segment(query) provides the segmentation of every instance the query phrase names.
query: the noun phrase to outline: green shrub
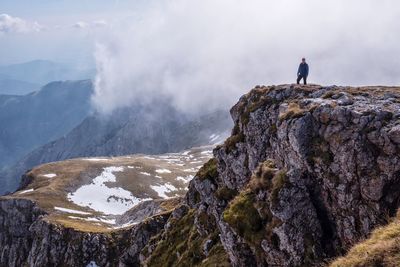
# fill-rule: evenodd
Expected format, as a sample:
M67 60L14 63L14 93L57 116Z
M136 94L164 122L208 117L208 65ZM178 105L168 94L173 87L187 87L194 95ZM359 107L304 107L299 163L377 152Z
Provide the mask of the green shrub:
M229 201L235 197L238 193L237 190L228 188L229 187L223 186L225 187L220 187L216 192L215 194L218 199L222 200Z
M238 235L243 237L246 240L253 243L260 241L259 235L263 227L261 218L257 210L253 205L254 201L254 194L249 191L244 191L234 198L231 202L228 208L224 211L223 215L223 219L236 231Z
M243 133L238 133L238 134L230 136L225 142L224 145L226 153L230 153L231 152L236 148L236 144L239 143L243 142L245 141L245 137Z
M278 202L278 197L279 193L284 186L289 183L289 180L287 179L286 172L285 170L281 170L277 172L272 179L271 198L271 202L275 204L276 203Z
M207 179L211 180L215 180L218 176L217 164L217 160L214 158L212 158L201 167L197 174L197 177L199 177L199 179L203 181L203 180Z
M254 193L260 189L267 189L271 187L271 183L272 179L277 171L276 167L273 161L269 160L266 161L260 164L254 172L250 180L249 185L249 186Z

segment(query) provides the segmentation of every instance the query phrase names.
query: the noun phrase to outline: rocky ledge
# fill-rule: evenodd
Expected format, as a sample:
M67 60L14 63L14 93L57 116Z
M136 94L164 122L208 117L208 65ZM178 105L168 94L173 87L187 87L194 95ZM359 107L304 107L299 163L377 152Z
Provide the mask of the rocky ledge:
M170 211L151 217L134 227L119 231L100 233L87 231L78 235L74 229L60 228L44 219L47 215L30 200L9 198L1 201L0 219L1 265L20 266L27 263L31 266L44 266L49 263L53 266L82 266L92 259L100 266L318 266L331 264L335 266L397 266L399 260L400 220L396 215L400 200L400 100L399 87L356 87L279 85L266 87L258 86L242 97L230 111L235 124L230 137L213 151L214 157L202 166L190 183L183 202ZM122 224L138 211L132 210L120 218Z
M337 257L343 255L356 243L368 237L374 228L387 224L396 213L400 199L400 118L400 88L384 87L339 87L282 85L278 86L258 86L242 97L230 111L235 124L231 137L213 151L215 158L206 163L191 182L186 197L186 204L175 211L164 230L142 251L141 264L151 266L162 266L166 263L176 266L212 266L216 257L220 258L215 266L317 266L329 264ZM383 261L381 255L370 265L361 262L354 264L344 258L337 262L335 266L396 266ZM393 244L399 241L400 231L396 220L389 226L391 230L387 236ZM393 228L397 229L397 239L393 239ZM369 248L362 244L364 252L368 254ZM394 249L385 254L396 253ZM397 260L400 257L397 246Z
M173 209L180 204L190 181L199 169L211 156L211 147L206 146L199 148L194 148L178 153L158 155L134 155L121 157L83 158L57 162L39 166L26 173L22 180L20 190L10 195L0 197L0 266L18 267L23 266L39 267L46 266L99 266L103 267L114 266L139 266L139 253L149 241L162 230Z

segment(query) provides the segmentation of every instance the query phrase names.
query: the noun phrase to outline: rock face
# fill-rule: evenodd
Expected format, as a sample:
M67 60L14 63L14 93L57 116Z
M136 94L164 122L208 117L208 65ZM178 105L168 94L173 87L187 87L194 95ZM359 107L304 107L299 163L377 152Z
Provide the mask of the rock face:
M204 166L191 183L186 198L187 205L194 212L197 222L204 214L213 218L220 235L220 240L233 266L309 266L322 263L342 254L355 243L364 238L377 226L385 223L388 217L395 215L400 199L399 129L400 105L398 88L367 87L361 88L281 85L283 86L257 87L243 97L230 111L235 124L232 135L225 143L214 150L215 159ZM203 226L196 225L199 233L206 231ZM203 253L203 260L208 257Z
M152 236L160 232L170 213L155 216L148 220L133 227L110 233L94 233L78 231L71 228L66 228L56 224L50 223L46 220L46 213L29 200L21 199L17 200L12 199L0 201L0 224L2 231L0 231L0 266L16 267L21 266L85 266L92 262L100 266L137 266L139 251L145 246Z
M83 158L51 163L36 167L24 175L19 191L7 196L0 197L0 266L86 266L91 262L99 266L138 266L140 253L150 240L162 230L173 209L181 204L182 197L187 191L188 184L201 166L211 157L212 147L201 147L188 150L178 153L158 155L136 155L108 158Z
M214 149L214 157L205 164L190 183L183 204L172 211L155 217L156 221L143 221L151 224L148 231L135 227L117 234L86 234L75 238L74 231L66 229L61 230L43 220L33 223L28 232L25 227L43 213L31 203L3 203L2 209L12 216L20 216L16 221L24 221L25 229L18 229L3 216L0 220L6 230L0 236L2 261L13 267L21 263L23 259L5 251L27 250L31 246L28 263L32 266L43 264L61 264L52 260L62 258L64 263L81 265L93 260L101 266L199 266L320 266L345 253L352 246L369 235L373 229L386 223L389 218L395 215L400 202L400 166L399 162L400 130L400 95L397 88L381 87L365 87L361 88L281 85L266 87L257 87L242 97L230 111L235 124L231 136L221 145ZM23 205L30 213L19 212ZM49 238L40 239L48 234Z

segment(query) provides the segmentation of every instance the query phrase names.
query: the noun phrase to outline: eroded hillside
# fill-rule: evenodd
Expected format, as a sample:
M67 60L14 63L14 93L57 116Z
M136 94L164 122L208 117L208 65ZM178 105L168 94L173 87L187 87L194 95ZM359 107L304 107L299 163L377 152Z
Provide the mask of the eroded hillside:
M35 168L24 176L20 190L11 195L0 197L0 266L21 266L25 264L32 266L85 266L91 262L104 266L114 266L118 263L130 266L130 262L138 261L132 250L142 248L149 237L160 231L173 208L181 202L181 198L187 190L188 184L200 167L211 157L211 146L187 150L182 152L150 156L145 154L111 158L82 158L46 164ZM136 238L129 238L131 234Z
M1 235L2 261L13 267L23 263L36 267L50 262L57 266L95 263L101 266L322 266L396 266L399 258L399 222L396 216L400 201L400 100L399 87L325 87L317 85L280 85L267 87L258 86L242 97L231 110L234 126L231 137L213 150L213 158L206 152L197 152L199 160L182 161L190 152L180 154L180 163L172 158L137 156L133 158L104 159L78 160L80 166L62 168L62 164L74 164L74 160L55 165L49 164L35 169L25 177L26 186L15 194L1 199ZM87 176L64 175L86 164L101 164ZM182 173L193 168L193 174L201 164L201 168L190 182ZM186 184L189 188L182 202L173 197L184 194ZM138 170L133 161L146 158ZM96 193L85 199L89 187ZM114 193L119 186L125 191ZM58 192L46 197L46 192ZM167 170L174 174L169 179ZM103 186L114 189L105 191ZM188 167L181 164L196 164Z
M222 259L227 253L231 266L316 266L328 264L338 256L346 253L352 246L368 237L373 229L385 224L397 213L400 197L399 151L400 139L400 96L397 88L381 87L365 87L361 88L281 85L283 86L257 87L241 98L231 111L235 125L231 137L214 150L215 159L209 161L191 182L186 197L186 204L176 216L169 219L175 225L186 225L189 229L184 237L172 238L170 234L178 230L172 226L161 233L143 252L142 264L150 266L163 266L163 262L169 262L171 266L207 265L216 249ZM361 245L365 254L398 258L399 254L396 244L398 240L396 229L398 225L396 221L387 228L386 235L373 234L370 240L351 250L353 260L360 256ZM371 260L348 266L395 266L381 260ZM382 238L393 244L385 254L376 247L383 244ZM168 245L177 249L164 250ZM345 259L334 266L342 266Z

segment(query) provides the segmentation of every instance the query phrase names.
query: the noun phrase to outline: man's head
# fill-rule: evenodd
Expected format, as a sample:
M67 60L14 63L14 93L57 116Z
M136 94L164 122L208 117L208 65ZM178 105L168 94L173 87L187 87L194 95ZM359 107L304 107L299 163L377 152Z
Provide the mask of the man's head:
M305 63L306 61L306 59L304 58L302 58L302 62Z

